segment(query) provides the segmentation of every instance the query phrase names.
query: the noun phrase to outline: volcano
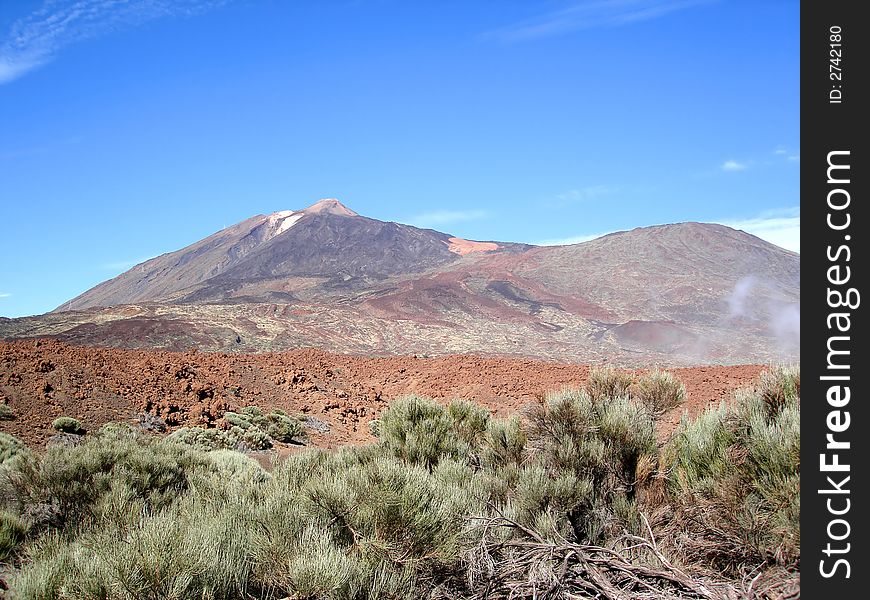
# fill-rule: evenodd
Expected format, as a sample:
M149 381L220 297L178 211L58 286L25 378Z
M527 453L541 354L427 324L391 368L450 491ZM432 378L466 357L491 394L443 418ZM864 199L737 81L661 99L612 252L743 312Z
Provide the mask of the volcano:
M715 224L683 223L640 228L569 246L535 246L511 242L466 240L441 232L361 216L335 199L323 199L306 208L253 216L187 247L150 259L62 304L46 315L0 321L2 339L50 337L77 344L109 347L257 351L315 347L331 351L366 355L466 353L521 356L576 362L611 362L629 365L785 362L799 360L800 256L741 231Z

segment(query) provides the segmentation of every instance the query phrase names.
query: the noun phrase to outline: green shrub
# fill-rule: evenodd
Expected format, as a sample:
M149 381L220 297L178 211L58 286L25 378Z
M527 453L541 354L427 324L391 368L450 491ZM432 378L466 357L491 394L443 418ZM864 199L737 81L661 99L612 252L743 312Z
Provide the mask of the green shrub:
M514 501L519 512L518 519L521 523L534 529L548 538L557 533L564 537L576 536L574 528L595 503L592 478L570 472L554 474L540 465L531 465L520 469ZM588 532L584 530L581 539L586 539L592 535L598 535L597 531Z
M766 562L794 568L799 564L800 526L800 455L799 368L778 368L762 374L757 386L737 392L735 407L706 411L693 421L684 420L663 453L663 462L668 471L672 503L677 509L682 530L674 532L677 545L685 554L710 563L726 573L737 573L747 564Z
M584 389L589 396L595 401L628 396L632 385L634 381L634 377L625 371L621 371L609 366L604 367L594 367L590 369L589 376Z
M253 425L242 432L232 429L227 433L233 445L228 447L246 450L251 450L255 451L268 449L272 447L272 438L258 426Z
M0 511L0 562L5 561L20 545L24 540L28 530L27 524L17 515L6 511Z
M128 440L107 437L96 437L79 446L70 448L52 447L38 460L27 461L6 475L7 503L23 514L30 514L35 526L41 528L76 529L98 519L105 499L111 495L119 501L138 503L150 510L158 510L171 504L178 495L184 493L189 487L189 474L204 468L206 461L202 456L173 444L164 444L146 439Z
M271 448L274 440L285 443L304 443L307 435L302 425L297 419L288 416L281 411L274 411L265 416L257 406L250 406L243 408L241 413L225 412L223 418L231 426L224 434L218 436L210 442L216 447L261 450Z
M257 510L264 532L257 550L258 581L281 597L355 599L372 598L405 598L420 586L424 592L437 573L459 573L465 515L472 514L480 506L469 488L471 471L468 465L443 459L432 471L424 467L405 464L388 454L382 445L359 448L347 448L334 452L311 450L292 455L277 468L263 503Z
M729 455L729 450L736 441L736 436L730 423L731 413L724 403L717 408L704 410L694 421L684 415L663 454L664 463L669 469L669 484L675 496L693 491L708 492L714 490L718 482L729 476L733 471L735 466Z
M6 433L0 432L0 467L4 466L8 463L10 463L15 459L29 452L22 442L17 438Z
M109 422L102 426L97 432L97 436L105 438L110 438L118 440L137 440L142 438L143 434L141 430L128 423L122 422Z
M223 419L232 426L238 427L245 430L253 426L253 422L249 416L228 411L223 414Z
M456 399L448 406L447 413L452 422L452 428L458 437L471 449L478 448L486 432L490 418L489 411L475 403L462 399Z
M224 431L216 429L207 429L199 427L181 427L166 437L165 440L168 443L175 443L190 446L197 450L206 451L229 448L229 439Z
M566 516L572 525L574 536L579 541L596 543L607 535L629 525L614 512L614 505L628 506L633 504L637 485L643 482L637 467L656 460L657 448L653 421L645 407L624 397L595 399L585 392L568 390L551 396L532 412L529 445L538 451L536 460L553 478L573 476L579 488L592 490L585 503L566 510L566 504L551 506L558 511L568 511Z
M658 417L671 410L684 404L686 399L686 388L674 375L666 371L656 370L639 378L635 387L635 395L647 408L654 417Z
M527 440L526 436L517 417L513 417L509 419L493 419L487 424L486 435L482 451L482 464L487 467L502 467L510 465L518 466L522 463Z
M255 422L256 418L257 419L263 418L264 414L260 408L256 406L248 406L241 409L241 414L245 416Z
M302 443L307 438L307 434L301 422L294 418L274 412L271 412L265 419L265 432L272 438L277 441L285 443Z
M765 370L760 376L754 392L765 405L768 415L774 416L787 406L800 401L800 366L785 366L777 368Z
M208 454L208 471L217 475L224 481L238 481L244 484L261 484L266 482L270 479L269 475L257 461L238 451L222 449L213 451Z
M71 417L63 416L56 419L52 422L52 427L59 432L78 435L84 434L85 430L80 421Z
M565 541L600 545L599 559L619 550L643 567L650 558L640 547L627 548L624 532L649 534L639 509L647 511L659 547L688 574L714 566L741 581L744 565L795 569L799 560L799 370L763 376L756 388L739 393L735 408L708 411L692 422L686 417L659 456L651 413L638 394L594 397L585 391L566 391L549 397L529 414L529 421L493 419L484 409L459 400L446 407L425 398L407 397L392 403L382 415L379 443L330 451L313 449L291 454L269 474L253 458L227 448L256 446L300 423L281 414L233 413L250 424L222 429L181 428L162 440L121 425L108 425L75 448L50 448L42 457L30 453L14 438L0 436L0 559L10 563L3 576L21 600L161 598L227 600L238 598L334 600L532 596L558 595L570 588L594 596L579 555ZM675 592L653 576L647 588L632 588L651 597ZM665 481L656 505L638 491ZM661 459L661 477L652 479Z
M206 429L198 427L180 428L165 438L167 442L187 445L201 451L224 449L253 450L264 450L272 447L272 441L268 434L258 426L248 423L245 428L233 424L228 430L212 429Z
M101 598L245 598L252 568L250 535L256 529L238 505L225 506L219 511L212 505L190 503L156 514L142 514L120 537L109 531L92 532L75 541L66 543L50 536L34 555L33 563L10 582L21 599L68 598L96 599Z
M0 420L11 420L15 418L14 412L9 405L4 403L0 403Z
M445 409L435 401L414 396L407 396L396 400L381 414L379 427L380 439L385 448L395 456L412 465L422 465L429 468L434 467L442 457L462 457L459 438L453 429L453 422Z

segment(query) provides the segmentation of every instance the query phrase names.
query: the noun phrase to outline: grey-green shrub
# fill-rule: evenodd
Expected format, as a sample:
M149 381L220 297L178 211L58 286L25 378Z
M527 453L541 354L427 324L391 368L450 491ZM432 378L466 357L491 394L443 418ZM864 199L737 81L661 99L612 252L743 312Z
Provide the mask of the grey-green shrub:
M412 395L397 399L381 414L378 428L381 442L388 451L398 458L410 464L433 468L442 457L459 457L461 453L459 439L453 428L453 422L444 407L432 400Z
M16 514L5 511L0 511L0 563L4 562L23 542L28 530L27 524Z
M668 481L673 494L678 495L692 491L705 492L712 491L720 481L732 473L735 466L729 455L729 450L736 441L736 436L729 422L732 418L728 407L723 403L717 408L709 408L692 420L685 414L663 453L664 462L669 472Z
M300 421L283 413L283 411L273 411L266 415L257 406L247 406L239 413L229 411L224 414L223 419L231 425L225 438L217 440L226 447L236 447L242 444L246 449L259 450L270 448L273 440L284 443L304 443L307 435ZM241 435L234 428L245 430Z
M85 433L85 430L80 421L71 417L63 416L55 419L52 423L52 427L59 432L79 435Z
M507 597L512 590L493 573L492 564L531 564L543 570L560 567L526 554L531 539L584 542L625 549L619 540L624 531L648 534L640 518L638 493L660 462L649 409L637 397L594 398L583 390L553 394L529 415L529 421L492 419L485 410L460 402L447 407L414 396L394 403L384 412L379 443L330 451L313 449L292 453L269 474L248 456L226 448L265 428L271 416L241 411L251 426L219 429L181 429L161 440L121 426L106 427L74 449L50 449L40 458L7 439L9 457L0 469L0 548L11 558L7 579L16 597L24 600L170 597L180 599L347 600L415 598ZM794 376L778 376L739 397L738 406L686 420L661 455L668 487L658 505L641 506L645 511L661 507L666 523L650 518L659 546L687 572L730 562L733 577L739 570L737 560L754 567L762 562L793 568L797 545L799 426Z
M647 408L654 417L658 417L666 412L684 404L686 399L686 390L684 385L672 374L666 371L656 370L639 378L635 385L634 394Z
M24 444L18 438L0 431L0 467L29 452Z
M264 450L272 447L272 441L268 434L258 426L247 423L247 427L242 427L235 425L226 430L196 427L181 427L165 438L167 442L187 445L201 451L205 451L221 449Z
M590 369L588 379L584 388L587 394L594 400L600 400L628 396L631 387L634 382L634 378L630 373L608 366L605 367L594 367Z
M262 411L259 407L255 406L248 406L241 409L241 414L249 418L255 419L262 418L264 415Z
M250 537L255 530L243 506L209 506L192 503L177 503L169 510L155 514L143 514L127 527L122 538L108 530L96 530L82 535L80 539L66 543L49 536L46 543L36 553L31 567L23 570L11 583L18 597L25 599L58 598L96 599L101 598L200 598L225 599L245 597L251 576Z
M96 433L97 437L110 438L118 440L134 440L141 439L142 435L141 431L129 423L121 422L110 422L103 425Z
M238 427L245 430L249 428L253 425L252 419L247 415L240 414L228 411L223 414L223 419L232 426Z
M525 453L527 438L518 417L512 417L508 419L493 419L488 422L481 457L483 465L489 467L501 467L512 465L517 467L522 463Z
M447 413L452 422L452 429L460 439L467 444L470 449L477 449L486 433L490 417L489 411L483 407L467 400L461 399L455 399L447 406Z
M657 452L654 423L645 407L624 397L610 398L594 398L584 391L565 391L552 395L532 412L529 445L538 451L537 461L555 477L572 475L579 488L592 490L583 504L569 498L559 500L562 504L549 503L552 509L561 512L573 501L573 506L566 513L577 541L598 542L611 531L616 531L631 524L618 519L612 507L618 502L623 506L633 506L638 479L638 464L654 459ZM556 491L568 489L562 485Z
M187 445L197 450L203 451L230 448L230 441L224 430L196 427L181 427L174 431L164 439L168 443L174 443Z
M237 442L231 447L235 448L251 450L265 450L272 447L272 438L257 425L253 425L242 432L237 432L234 427L228 432L232 438L237 438Z
M766 561L788 567L798 565L800 553L800 427L799 368L780 367L762 375L757 386L737 392L735 406L707 410L694 420L684 418L675 434L663 452L663 464L667 470L671 501L686 518L687 527L676 533L677 544L687 553L707 561L728 573L738 572L746 564Z
M761 401L766 405L767 413L773 415L779 413L785 406L800 401L800 366L784 366L765 370L760 376L754 388Z
M177 496L187 490L191 473L203 467L206 461L202 456L175 445L159 443L144 437L132 440L103 437L97 437L80 446L69 448L50 447L41 458L24 462L14 471L8 472L3 483L5 503L23 513L37 509L37 514L43 514L36 526L63 529L76 528L98 518L102 500L109 495L115 494L129 502L140 502L148 510L158 510L171 504Z
M4 403L0 403L0 420L11 420L15 418L14 412L8 404Z
M264 425L266 433L275 440L284 443L303 443L308 436L301 422L295 418L282 414L273 411L264 418Z

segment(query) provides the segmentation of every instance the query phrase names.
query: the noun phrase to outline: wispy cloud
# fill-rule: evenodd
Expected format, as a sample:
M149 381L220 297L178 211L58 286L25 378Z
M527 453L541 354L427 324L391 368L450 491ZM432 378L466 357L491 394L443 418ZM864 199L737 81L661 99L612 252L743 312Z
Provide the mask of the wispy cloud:
M800 206L765 211L753 217L747 218L723 220L718 223L744 231L786 249L800 253Z
M723 171L735 172L733 171L741 171L746 169L747 165L734 160L727 160L720 166Z
M614 193L617 189L612 186L604 185L594 185L581 188L572 189L560 194L556 194L556 199L565 203L571 203L591 200Z
M442 210L425 213L417 215L411 218L409 223L419 227L436 227L455 223L482 219L488 216L487 211L476 209L470 210Z
M531 242L532 244L542 246L555 246L577 244L585 242L602 237L613 232L605 232L603 233L599 233L582 235L559 238L547 239Z
M783 157L787 160L791 162L800 162L800 155L798 151L794 151L787 146L779 145L773 152L773 154Z
M572 3L563 9L543 14L484 34L484 38L493 39L505 42L516 42L564 34L580 30L601 27L615 27L658 18L674 12L709 3L712 0L587 0Z
M4 37L0 38L0 85L10 82L49 62L65 47L78 42L159 18L170 16L188 16L198 14L224 4L231 0L45 0L38 10L14 22Z
M737 218L720 220L715 222L736 229L744 231L783 248L800 253L800 207L789 207L764 211L754 216L747 218ZM610 231L600 233L572 236L563 238L547 239L531 242L536 245L547 246L578 244L599 238L614 232Z
M5 293L0 293L0 298L7 298L12 296L12 294L11 293L7 293L3 292Z

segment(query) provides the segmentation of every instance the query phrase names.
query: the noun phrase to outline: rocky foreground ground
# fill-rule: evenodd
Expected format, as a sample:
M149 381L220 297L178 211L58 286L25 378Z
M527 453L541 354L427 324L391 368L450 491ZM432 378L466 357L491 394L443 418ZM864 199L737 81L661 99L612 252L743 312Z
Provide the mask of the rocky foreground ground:
M267 354L234 354L105 349L73 346L49 340L23 342L0 343L0 403L7 403L13 418L0 421L0 430L16 436L32 446L42 446L53 433L52 420L61 415L76 417L89 429L95 429L110 421L129 421L144 411L159 416L171 427L219 424L224 412L252 405L267 409L279 408L290 414L315 417L329 426L328 432L310 431L310 443L325 448L374 440L368 425L392 399L411 393L446 400L461 397L480 403L499 416L514 413L541 400L548 392L582 385L588 377L589 366L511 358L488 358L466 355L426 358L410 356L370 357L333 354L314 349ZM671 412L662 421L663 434L671 430L685 410L694 415L705 407L730 399L735 389L750 384L764 368L760 364L722 367L712 366L672 369L673 373L685 384L689 396L686 405Z

